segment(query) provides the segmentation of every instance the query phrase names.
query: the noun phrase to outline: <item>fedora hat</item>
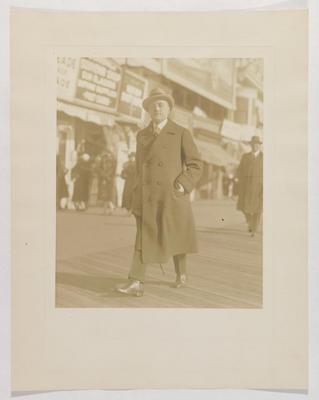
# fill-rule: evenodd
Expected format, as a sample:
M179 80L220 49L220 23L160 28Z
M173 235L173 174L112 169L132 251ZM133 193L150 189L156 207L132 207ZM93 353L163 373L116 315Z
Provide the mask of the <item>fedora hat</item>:
M250 143L253 144L262 144L262 142L259 137L260 136L252 136Z
M159 88L154 88L156 89L152 89L148 97L144 99L143 104L143 108L147 111L150 104L155 101L160 100L164 100L168 102L170 109L172 109L174 105L174 100L172 96L164 91L163 89Z

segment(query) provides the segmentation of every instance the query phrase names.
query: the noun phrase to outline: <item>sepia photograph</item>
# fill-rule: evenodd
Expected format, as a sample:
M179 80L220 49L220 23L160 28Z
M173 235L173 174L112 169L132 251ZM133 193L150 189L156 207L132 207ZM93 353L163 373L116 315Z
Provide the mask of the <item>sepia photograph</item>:
M103 308L263 308L262 222L263 200L263 84L264 65L262 58L147 58L57 57L56 160L56 257L55 306L65 308Z

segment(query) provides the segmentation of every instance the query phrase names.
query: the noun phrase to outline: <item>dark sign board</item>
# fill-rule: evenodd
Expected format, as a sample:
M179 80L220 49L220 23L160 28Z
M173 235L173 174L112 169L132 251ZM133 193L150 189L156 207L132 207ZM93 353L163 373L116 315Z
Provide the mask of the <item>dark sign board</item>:
M116 111L122 74L120 66L113 60L109 58L80 58L79 71L75 96L75 99L84 104L85 103L93 108L104 109L108 111Z
M119 101L118 106L118 112L136 120L141 120L143 115L142 102L145 94L147 81L142 77L135 74L130 71L124 70L123 73L122 82Z

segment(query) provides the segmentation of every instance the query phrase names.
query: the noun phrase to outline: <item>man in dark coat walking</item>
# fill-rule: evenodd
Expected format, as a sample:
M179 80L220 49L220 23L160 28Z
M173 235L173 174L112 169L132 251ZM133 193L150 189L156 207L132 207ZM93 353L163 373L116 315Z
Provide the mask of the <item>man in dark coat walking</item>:
M244 213L250 234L254 236L259 225L263 204L263 152L260 150L261 142L258 136L253 136L250 143L252 148L252 151L243 155L237 172L238 184L238 198L237 209Z
M197 246L194 222L189 195L194 188L202 173L202 163L197 149L189 131L168 119L169 114L174 105L173 98L160 89L153 89L142 105L151 117L151 123L137 134L136 167L136 180L133 191L132 211L136 218L137 230L134 254L129 274L129 283L118 290L122 293L138 296L142 296L146 270L148 263L166 263L169 258L173 257L176 275L175 287L181 287L186 285L187 278L186 271L186 253L192 253L197 252Z

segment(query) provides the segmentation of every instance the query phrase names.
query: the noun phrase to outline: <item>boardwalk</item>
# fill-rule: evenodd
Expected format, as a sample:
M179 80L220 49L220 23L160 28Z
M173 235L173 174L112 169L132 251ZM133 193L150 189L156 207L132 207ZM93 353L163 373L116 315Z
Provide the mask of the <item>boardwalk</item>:
M201 253L188 256L188 267L190 282L188 288L176 289L172 287L175 277L172 261L164 266L165 276L157 264L151 265L148 270L144 296L140 298L129 297L116 292L115 288L125 282L132 253L135 230L133 218L119 215L109 217L95 214L94 211L84 214L58 212L57 219L57 263L56 286L56 307L89 308L109 307L204 308L255 308L262 307L262 237L260 233L252 239L246 231L242 216L235 210L234 203L230 200L217 202L205 201L194 203L194 210Z

